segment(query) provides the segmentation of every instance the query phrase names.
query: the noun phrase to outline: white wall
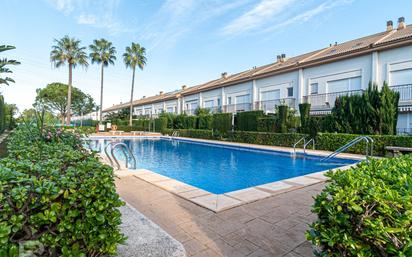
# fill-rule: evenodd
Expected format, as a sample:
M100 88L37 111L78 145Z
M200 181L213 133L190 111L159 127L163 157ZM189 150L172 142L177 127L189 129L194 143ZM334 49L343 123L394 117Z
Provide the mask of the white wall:
M275 90L280 89L280 99L287 98L287 87L293 87L293 97L297 99L298 85L298 71L294 71L292 72L286 73L273 76L266 78L256 80L256 92L255 101L261 101L261 93L265 91Z
M322 65L303 69L304 86L303 91L303 95L306 96L309 94L309 85L312 83L318 83L319 91L318 89L318 94L332 92L337 92L331 88L328 88L328 82L333 81L346 79L361 76L361 88L366 89L371 78L372 64L372 55L366 55L331 63Z
M406 46L399 48L393 49L381 52L378 53L378 61L379 59L378 72L379 84L383 83L383 81L387 81L391 87L393 85L408 84L412 84L412 50L412 46ZM401 76L391 76L395 73L401 70L411 75ZM396 77L400 79L397 80Z

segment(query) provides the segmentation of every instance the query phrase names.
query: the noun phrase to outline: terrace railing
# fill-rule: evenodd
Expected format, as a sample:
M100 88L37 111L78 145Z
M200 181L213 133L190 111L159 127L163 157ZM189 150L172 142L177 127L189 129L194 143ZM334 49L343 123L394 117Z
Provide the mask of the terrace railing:
M318 94L308 95L310 96L305 96L304 99L306 103L310 103L312 109L321 108L331 109L334 105L336 100L336 98L347 95L353 95L362 94L363 90L353 90L349 91L345 91L329 93Z
M212 107L204 107L204 109L208 109L210 112L211 113L221 113L222 111L222 107L220 106L216 106Z
M228 113L234 113L247 111L251 111L252 109L252 104L250 103L243 103L239 104L235 104L227 105L223 106L223 112Z
M255 109L259 110L263 110L265 112L274 112L277 106L282 105L286 105L290 107L291 108L295 108L296 99L294 98L282 98L284 99L269 100L265 101L261 101L255 102Z
M397 85L389 87L394 91L397 92L399 92L400 97L399 101L411 101L412 99L412 84L406 84L402 85Z

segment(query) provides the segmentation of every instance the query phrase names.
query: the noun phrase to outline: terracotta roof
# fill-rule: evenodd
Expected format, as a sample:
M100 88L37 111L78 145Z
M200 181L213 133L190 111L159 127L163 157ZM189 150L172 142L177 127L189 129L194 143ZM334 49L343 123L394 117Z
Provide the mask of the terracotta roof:
M412 25L408 25L404 29L388 31L378 33L357 39L338 44L334 44L328 47L308 53L289 58L282 62L277 62L257 67L241 72L223 77L198 85L186 88L185 90L178 90L160 95L153 96L133 101L133 105L140 105L168 100L176 99L181 95L188 95L198 93L201 91L209 90L248 81L259 78L267 77L275 74L287 72L301 68L313 66L359 55L363 55L371 52L389 48L394 48L403 45L412 45ZM117 110L130 106L126 102L125 104L115 105L104 110L106 112Z

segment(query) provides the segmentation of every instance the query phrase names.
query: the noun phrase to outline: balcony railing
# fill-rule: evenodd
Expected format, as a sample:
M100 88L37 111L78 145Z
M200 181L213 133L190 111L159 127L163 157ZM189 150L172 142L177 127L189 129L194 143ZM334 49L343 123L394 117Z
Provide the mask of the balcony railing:
M195 115L196 109L187 109L189 110L184 110L184 113L188 115Z
M250 103L243 103L239 104L235 104L227 105L223 106L223 112L228 113L234 113L239 112L250 111L252 108L252 104Z
M274 112L277 106L282 105L286 105L290 107L291 108L295 108L295 104L296 100L295 98L285 98L283 99L269 100L265 101L261 101L255 102L255 109L259 110L263 110L265 112Z
M350 91L345 91L329 93L319 94L315 94L307 96L304 97L305 102L311 104L311 108L324 108L328 109L333 107L335 103L336 98L347 95L353 95L362 94L363 90L352 90Z
M220 106L214 106L212 107L204 107L204 109L208 109L210 113L221 113L222 111L222 107Z
M412 84L406 84L404 85L397 85L389 87L394 91L397 92L399 92L400 97L399 100L400 101L408 101L412 100Z

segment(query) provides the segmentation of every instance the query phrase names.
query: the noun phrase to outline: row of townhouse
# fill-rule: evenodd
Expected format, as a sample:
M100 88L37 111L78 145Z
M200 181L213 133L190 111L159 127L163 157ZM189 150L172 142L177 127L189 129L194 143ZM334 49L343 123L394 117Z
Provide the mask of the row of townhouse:
M214 112L237 112L253 110L261 110L272 113L278 104L286 104L293 108L297 109L300 103L307 102L311 104L311 113L315 115L329 114L337 96L360 93L367 88L370 81L376 82L380 87L386 81L390 87L400 93L398 129L400 131L412 129L412 25L405 25L405 20L402 16L395 27L392 22L388 20L386 31L339 44L332 44L328 47L319 50L288 58L284 54L277 56L276 62L231 75L222 72L221 77L203 84L190 87L183 86L180 90L166 93L160 92L157 96L145 97L133 102L134 114L153 116L163 112L180 114L185 113L189 115L193 114L198 107L207 108ZM128 107L130 103L124 103L105 109L105 113L116 111Z

